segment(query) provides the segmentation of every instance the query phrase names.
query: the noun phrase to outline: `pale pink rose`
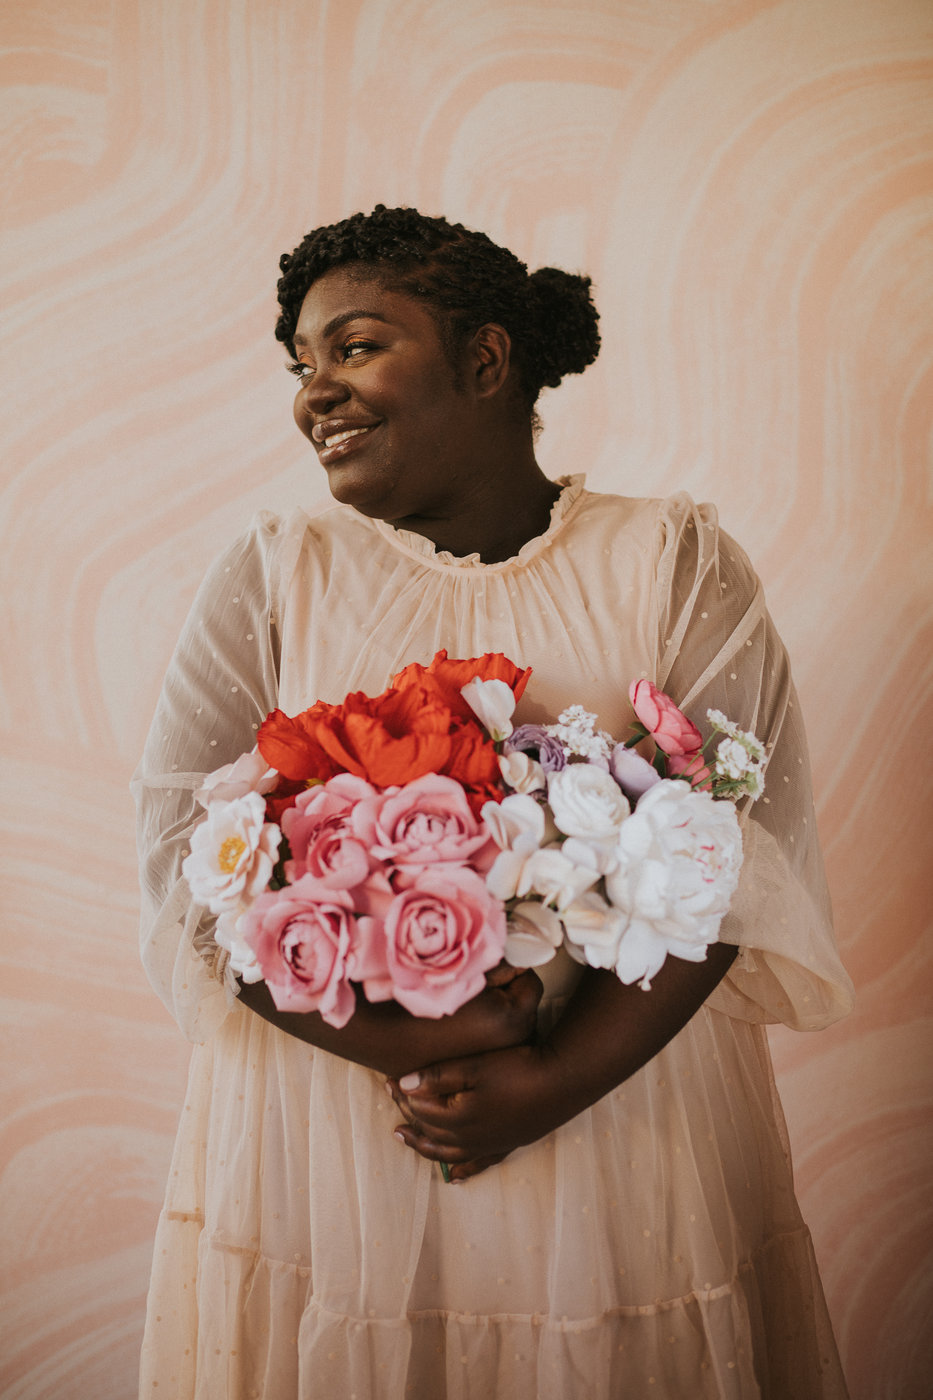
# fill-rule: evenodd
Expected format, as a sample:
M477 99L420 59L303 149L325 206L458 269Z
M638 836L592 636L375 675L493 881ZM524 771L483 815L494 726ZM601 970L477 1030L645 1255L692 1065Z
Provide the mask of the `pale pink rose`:
M702 752L684 755L670 755L668 762L668 776L688 778L693 788L708 790L712 789L712 774L704 759Z
M279 774L267 764L258 751L254 750L242 755L232 764L225 765L208 775L202 787L196 791L195 798L205 807L215 800L231 801L253 790L263 795L269 792L276 784Z
M352 825L354 836L378 859L402 868L448 863L486 869L492 861L495 852L487 829L473 814L461 785L453 779L435 774L427 774L399 788L372 794L353 808Z
M214 914L237 913L265 889L272 874L280 840L279 827L272 823L265 823L265 801L259 794L252 791L231 801L217 800L210 803L204 818L191 834L190 853L182 863L182 872L196 901L207 906Z
M351 774L340 774L299 794L293 806L282 814L282 828L291 849L291 859L285 862L285 876L292 884L306 874L319 879L330 888L352 889L366 880L373 865L366 846L355 834L351 822L353 810L364 799L375 797L378 793L368 782Z
M507 921L502 904L490 895L481 876L463 866L446 866L442 869L425 867L403 877L404 883L382 920L365 921L368 934L365 968L361 957L353 970L373 974L363 982L370 1001L392 997L414 1015L434 1018L453 1013L485 987L485 973L503 959Z
M243 941L252 949L278 1009L297 1012L318 1011L326 1022L338 1028L346 1024L355 1010L355 996L348 979L348 960L354 928L352 902L347 890L330 888L307 874L292 885L261 895L239 921L237 932Z
M650 733L658 747L670 755L685 755L697 753L702 745L702 737L699 730L677 707L669 698L649 681L644 679L631 683L629 697L638 719Z

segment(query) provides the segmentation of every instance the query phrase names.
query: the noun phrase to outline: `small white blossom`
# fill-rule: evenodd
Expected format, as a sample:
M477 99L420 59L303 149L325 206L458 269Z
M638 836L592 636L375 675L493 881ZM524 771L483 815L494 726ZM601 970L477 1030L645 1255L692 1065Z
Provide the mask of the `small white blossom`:
M739 780L752 770L755 765L747 749L737 740L733 738L727 738L721 742L717 751L715 765L716 774L735 780Z
M559 715L557 723L545 726L547 732L561 743L568 757L577 756L606 765L615 743L608 733L596 729L596 715L587 711L578 703L567 708Z

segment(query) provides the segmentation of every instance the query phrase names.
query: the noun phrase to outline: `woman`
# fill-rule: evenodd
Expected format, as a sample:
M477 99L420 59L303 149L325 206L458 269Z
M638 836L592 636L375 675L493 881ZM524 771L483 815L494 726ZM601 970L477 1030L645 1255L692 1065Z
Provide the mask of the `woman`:
M593 361L599 345L588 280L547 269L531 276L511 253L456 225L383 206L312 233L282 264L278 337L294 356L296 423L313 444L339 506L318 518L263 519L216 565L200 591L172 664L138 778L144 870L144 956L152 981L197 1046L155 1257L140 1394L222 1398L425 1397L826 1397L846 1394L806 1227L799 1216L763 1026L767 1020L818 1028L848 1010L851 989L834 950L814 828L804 739L786 661L749 563L706 506L590 495L578 476L551 483L534 461L534 405L540 390ZM669 958L647 992L559 957L545 968L538 1039L527 1039L539 990L533 974L500 978L456 1016L427 1022L363 1000L345 1028L277 1011L262 984L239 988L179 875L204 775L248 748L265 713L382 689L406 662L427 662L441 646L459 657L499 650L534 671L516 718L541 722L579 701L617 736L629 728L628 683L647 675L696 718L716 706L769 744L768 794L746 820L743 877L718 943L700 965ZM435 1161L448 1162L456 1191L444 1185Z

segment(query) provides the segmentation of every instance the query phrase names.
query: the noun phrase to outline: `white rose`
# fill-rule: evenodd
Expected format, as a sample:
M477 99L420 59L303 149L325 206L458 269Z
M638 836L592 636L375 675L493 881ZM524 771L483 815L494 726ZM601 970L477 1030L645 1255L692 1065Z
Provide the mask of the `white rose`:
M278 772L270 767L257 750L239 756L235 763L225 765L208 775L202 787L196 791L195 798L205 807L217 800L230 801L243 796L252 791L264 794L272 790L279 776Z
M236 913L246 907L267 885L273 869L280 841L279 826L264 821L266 803L257 792L251 792L230 802L217 800L210 802L204 819L191 835L191 852L182 863L182 871L197 902L206 906L215 914Z
M466 702L483 725L494 742L502 741L512 733L511 717L514 712L516 701L512 689L503 681L498 679L482 680L475 676L460 692Z
M548 776L548 800L557 828L568 836L599 839L613 836L628 816L631 810L627 799L612 776L602 768L590 763L569 764L563 769Z
M560 919L554 911L540 902L528 900L519 902L508 914L505 948L505 959L512 966L529 968L543 965L552 959L563 940L563 927Z
M546 789L546 777L543 768L539 762L520 750L499 755L499 768L504 781L516 794L528 794Z
M716 940L720 924L737 886L742 857L741 835L734 806L675 780L663 780L643 795L631 817L621 827L616 848L616 864L605 877L605 887L611 903L626 916L626 926L619 945L615 971L627 984L640 979L645 986L669 953L694 962L705 959L707 945Z

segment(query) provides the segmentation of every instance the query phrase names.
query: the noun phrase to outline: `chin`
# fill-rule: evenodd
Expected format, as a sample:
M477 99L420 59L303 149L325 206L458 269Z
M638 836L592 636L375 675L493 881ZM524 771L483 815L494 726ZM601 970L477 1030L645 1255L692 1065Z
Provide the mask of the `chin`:
M340 503L351 506L361 513L369 517L382 519L386 518L383 508L389 509L385 483L375 479L368 473L354 471L352 467L338 467L328 470L328 484L332 497Z

